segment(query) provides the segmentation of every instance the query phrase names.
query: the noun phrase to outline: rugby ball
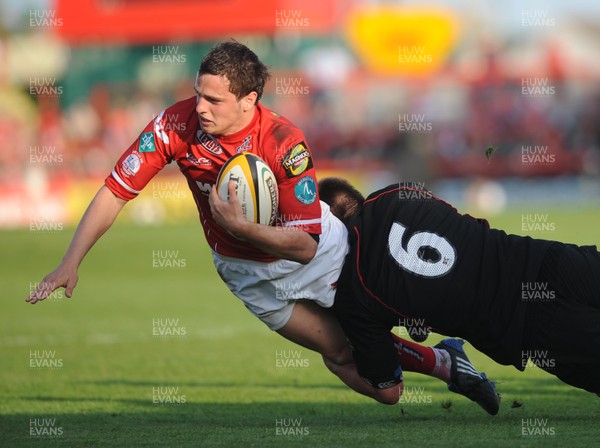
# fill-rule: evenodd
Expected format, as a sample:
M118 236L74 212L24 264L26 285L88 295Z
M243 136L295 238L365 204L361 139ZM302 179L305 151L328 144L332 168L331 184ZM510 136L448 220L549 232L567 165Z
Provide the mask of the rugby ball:
M228 184L231 179L236 185L236 193L242 207L243 213L248 221L265 225L270 225L274 222L278 208L278 188L275 176L267 164L259 157L251 153L243 152L230 158L221 169L217 179L216 189L221 200L228 200Z

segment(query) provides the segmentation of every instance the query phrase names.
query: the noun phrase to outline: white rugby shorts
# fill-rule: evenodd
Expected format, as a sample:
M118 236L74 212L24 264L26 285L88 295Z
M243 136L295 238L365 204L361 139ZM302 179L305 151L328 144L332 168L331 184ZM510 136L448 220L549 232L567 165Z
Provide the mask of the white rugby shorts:
M321 202L322 215L321 219L322 231L315 257L306 265L296 262L282 259L268 263L223 256L213 251L213 260L218 273L222 279L235 296L242 300L247 309L255 315L272 330L278 330L286 324L291 316L295 301L300 300L310 300L327 309L333 305L335 293L335 284L339 277L345 257L349 249L346 226L331 213L327 204Z

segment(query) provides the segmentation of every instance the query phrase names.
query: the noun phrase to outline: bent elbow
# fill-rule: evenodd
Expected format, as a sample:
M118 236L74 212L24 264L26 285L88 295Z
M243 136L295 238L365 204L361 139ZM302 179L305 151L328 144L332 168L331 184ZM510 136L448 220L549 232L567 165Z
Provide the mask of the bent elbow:
M397 404L399 400L399 396L381 396L383 397L378 397L377 401L382 404L389 405L393 405Z
M315 254L313 253L306 253L299 257L298 262L303 265L307 265L314 258Z
M296 261L301 264L305 265L309 263L316 256L317 250L317 245L315 244L309 247L305 247L300 251L299 252L294 261Z
M384 404L389 405L393 405L397 404L402 394L403 390L403 382L392 387L385 389L379 389L375 397L378 402Z

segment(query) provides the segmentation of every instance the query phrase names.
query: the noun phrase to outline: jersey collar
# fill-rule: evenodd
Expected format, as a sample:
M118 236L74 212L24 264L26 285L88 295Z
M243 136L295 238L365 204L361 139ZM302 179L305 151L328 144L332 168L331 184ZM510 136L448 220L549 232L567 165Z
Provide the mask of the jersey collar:
M216 139L220 142L227 143L233 143L240 142L245 136L249 134L251 130L259 119L260 113L259 109L262 107L258 103L256 109L255 107L254 115L252 119L248 125L239 131L225 136L221 136Z

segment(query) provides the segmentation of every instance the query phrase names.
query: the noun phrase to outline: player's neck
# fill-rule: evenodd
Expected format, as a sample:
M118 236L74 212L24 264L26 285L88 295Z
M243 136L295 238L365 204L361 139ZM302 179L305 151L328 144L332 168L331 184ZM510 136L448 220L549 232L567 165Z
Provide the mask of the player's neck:
M245 112L243 114L237 122L229 128L222 134L216 137L223 138L229 140L235 139L239 135L243 134L245 135L249 129L254 123L258 113L257 106L253 106L252 108Z

